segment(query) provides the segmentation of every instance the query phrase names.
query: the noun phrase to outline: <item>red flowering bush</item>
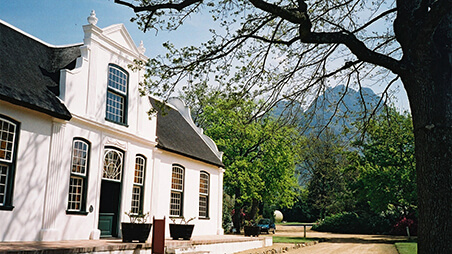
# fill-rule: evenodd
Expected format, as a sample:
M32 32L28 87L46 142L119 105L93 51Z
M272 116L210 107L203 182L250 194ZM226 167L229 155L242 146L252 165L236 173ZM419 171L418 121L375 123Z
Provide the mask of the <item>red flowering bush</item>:
M391 231L391 234L398 235L407 235L407 226L409 230L411 236L416 235L417 235L417 223L415 219L410 218L406 217L403 217L399 219L393 227Z

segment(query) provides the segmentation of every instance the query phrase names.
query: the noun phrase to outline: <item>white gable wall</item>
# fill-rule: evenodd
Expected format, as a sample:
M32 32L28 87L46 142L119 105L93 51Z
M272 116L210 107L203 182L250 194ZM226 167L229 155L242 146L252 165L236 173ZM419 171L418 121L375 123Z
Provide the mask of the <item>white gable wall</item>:
M114 147L124 151L124 164L119 213L121 222L129 222L128 217L123 213L130 210L135 166L135 158L138 153L146 157L146 169L144 192L144 212L150 212L150 219L167 217L167 224L171 222L169 218L172 164L176 163L185 167L184 212L185 218L196 217L194 235L207 235L222 234L222 169L202 162L156 148L156 117L149 118L147 113L151 107L147 97L139 97L138 84L143 78L144 71L132 71L128 67L136 59L146 60L141 49L137 49L123 25L114 25L103 30L94 25L85 25L84 29L85 35L84 44L81 48L82 56L77 59L76 69L70 70L61 70L60 97L73 116L70 121L63 121L29 109L0 101L0 113L21 122L16 169L13 202L15 208L11 211L0 211L0 219L3 224L0 228L0 241L20 241L98 239L100 235L98 228L100 200L104 154L106 147ZM72 142L74 138L82 138L90 142L90 153L86 209L88 214L71 214L66 212L68 199L72 152ZM105 120L106 110L106 96L109 64L116 64L129 73L128 91L127 126ZM210 173L209 219L199 219L199 175L202 170ZM169 238L168 225L165 232Z

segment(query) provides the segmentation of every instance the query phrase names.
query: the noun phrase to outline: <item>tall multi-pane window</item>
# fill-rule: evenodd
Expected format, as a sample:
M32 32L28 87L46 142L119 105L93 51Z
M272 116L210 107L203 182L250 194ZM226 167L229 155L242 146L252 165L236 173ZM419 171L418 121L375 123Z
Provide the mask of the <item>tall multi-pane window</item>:
M146 161L145 157L141 155L137 155L136 158L135 162L134 181L132 195L131 212L135 214L139 214L143 213L143 200L145 173Z
M206 218L208 217L208 213L209 193L209 181L210 183L209 174L206 172L202 171L200 174L199 196L199 217L202 218Z
M17 122L5 116L0 115L0 210L13 210L12 201L12 197L14 181L16 161L18 136L20 124Z
M170 216L183 216L183 201L184 179L184 169L182 166L178 165L173 165L172 168L172 176L171 189L170 212Z
M126 115L127 107L128 78L128 73L121 68L115 65L109 65L108 82L106 110L106 119L110 121L122 124L127 124L127 113Z
M69 213L86 213L86 208L87 186L89 161L90 145L88 141L76 137L73 141L72 149L71 168L67 211Z

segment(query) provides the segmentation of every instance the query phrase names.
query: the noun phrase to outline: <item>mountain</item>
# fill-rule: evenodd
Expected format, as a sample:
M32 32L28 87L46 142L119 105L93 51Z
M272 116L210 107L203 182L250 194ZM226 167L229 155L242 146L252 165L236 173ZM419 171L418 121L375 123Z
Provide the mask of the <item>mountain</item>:
M334 134L338 135L342 134L345 128L349 129L352 133L355 128L352 123L367 118L371 115L380 100L380 96L376 95L371 88L362 88L358 91L350 88L347 89L343 84L332 88L327 88L323 94L314 100L306 110L301 110L301 105L297 102L282 101L274 108L273 115L287 115L296 116L299 122L300 127L304 128L304 134L308 134L313 133L317 134L325 129L326 124ZM376 112L381 112L381 105ZM288 106L294 106L288 109Z

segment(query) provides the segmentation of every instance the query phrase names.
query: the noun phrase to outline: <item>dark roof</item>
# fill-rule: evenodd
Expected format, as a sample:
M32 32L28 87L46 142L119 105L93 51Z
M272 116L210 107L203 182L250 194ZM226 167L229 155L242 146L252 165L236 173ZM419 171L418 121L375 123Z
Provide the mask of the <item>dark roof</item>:
M151 105L157 110L157 133L158 143L157 147L175 153L194 159L198 160L221 167L225 167L221 160L215 154L200 136L178 111L166 106L165 105L163 110L159 110L163 105L155 100L156 99L150 98Z
M24 34L1 22L0 23L0 99L11 103L29 108L49 115L61 119L68 120L72 117L70 113L63 103L58 99L59 91L60 69L74 69L76 58L81 55L79 48L82 44L63 47L52 47L36 40Z

